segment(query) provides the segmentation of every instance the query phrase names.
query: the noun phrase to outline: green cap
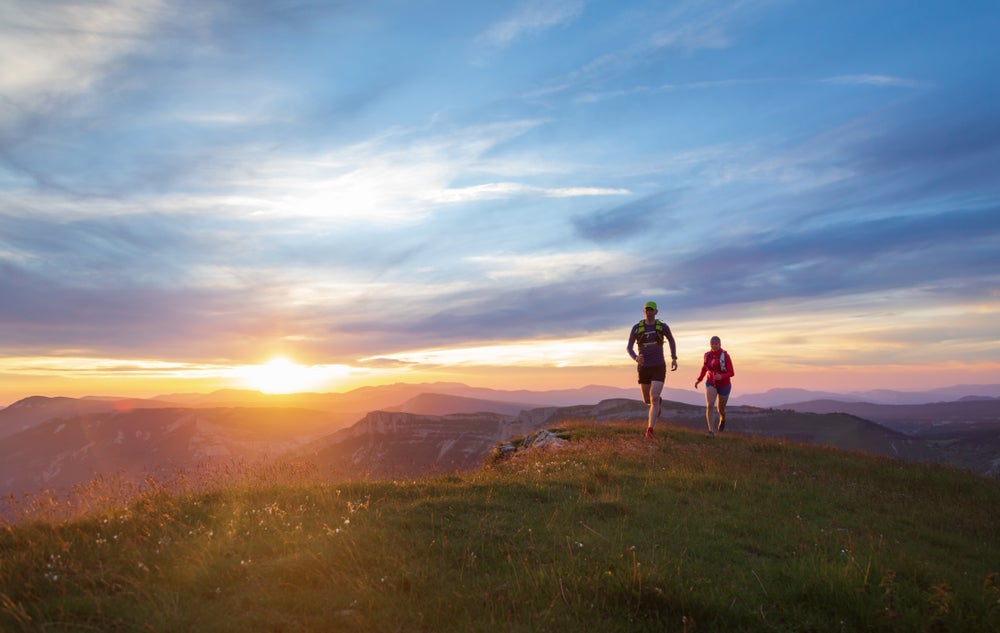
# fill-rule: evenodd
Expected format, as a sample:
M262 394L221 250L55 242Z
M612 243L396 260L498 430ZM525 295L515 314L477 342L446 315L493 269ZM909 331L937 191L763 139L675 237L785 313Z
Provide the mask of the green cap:
M652 301L647 301L645 304L644 309L647 308L651 308L655 310L659 310L658 309L656 302Z

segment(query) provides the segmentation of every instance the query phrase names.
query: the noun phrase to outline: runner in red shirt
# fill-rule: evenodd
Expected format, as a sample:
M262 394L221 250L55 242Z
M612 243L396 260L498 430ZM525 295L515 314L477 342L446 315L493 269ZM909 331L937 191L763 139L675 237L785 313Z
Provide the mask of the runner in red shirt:
M706 417L710 438L715 436L714 414L717 398L719 415L717 430L723 432L725 425L725 409L732 387L731 380L735 372L730 354L721 348L721 339L717 336L713 336L710 341L710 351L705 353L703 365L695 384L696 390L704 377L708 375L706 383Z

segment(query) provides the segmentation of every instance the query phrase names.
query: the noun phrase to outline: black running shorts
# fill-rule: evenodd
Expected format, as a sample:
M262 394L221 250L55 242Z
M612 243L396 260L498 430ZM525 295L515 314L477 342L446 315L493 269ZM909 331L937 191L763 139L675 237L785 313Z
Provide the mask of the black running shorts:
M638 366L638 384L649 384L654 381L659 382L665 382L666 370L666 365L659 365L655 366Z

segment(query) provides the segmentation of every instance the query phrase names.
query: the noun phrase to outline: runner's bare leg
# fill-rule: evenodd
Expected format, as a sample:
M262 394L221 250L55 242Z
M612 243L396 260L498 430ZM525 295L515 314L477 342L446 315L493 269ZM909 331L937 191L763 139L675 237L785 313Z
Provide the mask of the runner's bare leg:
M649 391L648 398L644 401L649 405L648 424L648 428L653 428L655 422L660 415L661 401L661 394L664 387L664 383L660 381L653 381L649 386Z
M716 404L717 390L714 386L706 385L706 419L709 433L714 434L715 430L714 423Z

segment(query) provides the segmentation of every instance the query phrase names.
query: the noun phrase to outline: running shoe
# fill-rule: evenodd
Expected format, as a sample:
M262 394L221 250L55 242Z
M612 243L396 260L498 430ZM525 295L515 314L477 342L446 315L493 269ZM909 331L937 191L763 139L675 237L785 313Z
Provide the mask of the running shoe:
M647 427L645 437L650 440L654 439L654 435L653 428L651 427Z

